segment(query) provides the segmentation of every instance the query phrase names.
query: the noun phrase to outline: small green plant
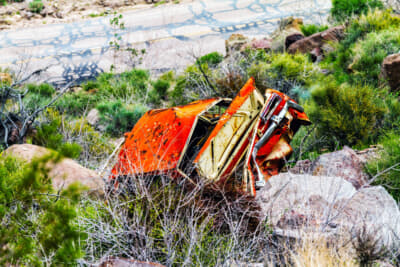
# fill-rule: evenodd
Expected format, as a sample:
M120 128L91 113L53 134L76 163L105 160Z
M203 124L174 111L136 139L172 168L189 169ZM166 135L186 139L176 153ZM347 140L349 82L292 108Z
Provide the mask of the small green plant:
M82 256L80 244L80 239L84 237L76 225L77 209L82 189L79 185L72 185L61 192L53 192L47 166L51 163L57 162L62 158L56 153L52 153L40 159L36 159L29 165L10 157L0 159L0 215L2 219L0 223L0 256L0 264L4 266L11 265L36 266L48 266L75 265L77 259Z
M304 25L300 25L300 28L304 36L310 36L316 33L324 31L328 29L328 26L326 25L307 24L306 24Z
M351 79L357 82L362 82L377 86L378 87L381 70L381 66L384 59L388 55L396 53L400 51L400 30L396 29L392 29L388 30L384 30L379 32L373 32L365 36L363 40L357 42L352 50L351 62L348 68L352 72Z
M27 89L32 93L37 94L43 97L52 97L55 92L56 92L53 86L52 86L49 84L43 83L39 85L32 84L28 84L27 87Z
M199 58L198 61L201 64L207 63L208 64L211 66L215 66L220 63L223 59L223 55L217 52L213 52L208 54L207 54Z
M168 2L166 0L162 0L154 4L154 7L161 6L159 5L165 4Z
M106 129L106 132L114 136L119 136L124 133L131 130L135 124L140 118L147 110L148 108L142 105L138 104L135 105L131 108L126 108L119 100L114 102L108 102L99 104L97 107L100 113L100 124L105 125Z
M331 16L337 21L343 21L348 20L354 15L358 16L359 15L367 13L369 9L377 9L375 8L381 9L384 7L382 2L379 0L333 0L332 3Z
M44 5L42 1L43 0L33 0L33 1L29 3L29 7L31 11L31 12L36 13L40 13L44 7Z
M78 158L82 150L78 144L74 143L65 143L63 135L59 131L61 124L61 119L59 116L55 116L54 113L59 114L50 109L48 109L45 116L52 117L54 118L47 122L41 124L37 129L37 133L33 137L32 143L49 148L54 150L58 152L62 155L66 157L73 158Z
M378 155L378 157L370 160L366 166L366 170L372 177L376 176L375 184L379 184L383 185L394 198L398 201L400 200L400 181L399 177L400 173L400 135L394 131L392 131L387 133L381 137L379 142L382 146L382 151Z
M375 88L369 86L342 84L339 85L335 80L330 77L314 87L311 93L311 100L306 108L308 114L317 127L317 136L320 138L325 138L327 146L331 149L337 148L337 146L350 145L372 144L376 141L384 118L387 111L382 100L378 96Z
M170 87L170 83L168 81L161 79L160 79L153 83L153 87L155 91L156 91L159 96L163 98L164 97L167 95L167 92Z
M123 19L123 15L121 14L117 14L117 12L114 12L113 16L110 20L110 24L112 28L113 32L113 38L109 43L110 46L116 51L120 50L120 45L121 47L120 41L121 43L122 38L120 34L120 31L125 29L125 25L122 19ZM114 60L115 62L115 59L116 55L114 55ZM113 66L116 63L114 62Z

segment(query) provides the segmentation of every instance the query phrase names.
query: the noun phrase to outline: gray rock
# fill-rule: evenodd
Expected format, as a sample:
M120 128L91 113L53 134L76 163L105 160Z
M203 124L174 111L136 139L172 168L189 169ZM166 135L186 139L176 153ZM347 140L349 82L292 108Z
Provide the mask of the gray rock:
M90 110L87 116L86 115L86 119L91 126L96 126L98 123L100 119L100 115L98 110L94 108L95 109Z
M400 212L397 203L382 186L364 187L358 190L349 182L340 177L297 175L286 173L271 177L269 181L271 185L270 189L264 188L257 192L256 200L262 210L262 216L268 219L275 231L283 235L294 236L304 236L304 233L328 234L333 241L353 240L355 236L362 235L374 240L378 248L386 248L390 250L396 250L400 245Z
M299 174L301 173L306 174L310 174L318 176L325 176L342 177L346 180L352 183L355 188L357 189L366 184L368 180L368 176L363 172L365 161L365 159L356 152L349 147L345 146L342 150L329 153L323 154L317 158L314 162L306 161L299 161L294 168L290 169L290 172Z

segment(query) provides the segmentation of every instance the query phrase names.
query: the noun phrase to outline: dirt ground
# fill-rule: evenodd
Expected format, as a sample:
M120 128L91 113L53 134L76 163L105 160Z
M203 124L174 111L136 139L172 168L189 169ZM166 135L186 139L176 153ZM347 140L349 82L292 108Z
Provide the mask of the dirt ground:
M0 6L0 30L7 30L11 29L37 26L46 24L65 23L104 16L106 16L115 12L120 13L136 9L151 8L166 4L178 4L184 2L191 2L194 0L167 0L163 1L157 0L43 0L44 8L38 13L34 13L30 8L30 3L34 0L25 0L24 2L18 3L19 2L8 3L4 6Z

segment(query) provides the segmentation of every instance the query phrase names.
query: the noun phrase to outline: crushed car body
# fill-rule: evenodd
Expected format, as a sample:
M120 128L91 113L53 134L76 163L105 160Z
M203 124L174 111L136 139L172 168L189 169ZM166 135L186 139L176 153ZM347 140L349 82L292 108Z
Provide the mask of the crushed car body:
M167 175L174 179L185 178L194 183L200 179L207 184L224 189L254 196L256 192L256 188L265 185L269 177L278 173L293 150L289 143L301 125L308 125L310 122L302 107L296 103L286 95L276 90L268 89L263 96L254 85L252 77L243 87L233 100L225 98L217 98L196 101L187 105L165 109L150 110L138 121L130 133L125 134L125 142L119 154L118 160L112 171L111 179L117 181L132 176Z

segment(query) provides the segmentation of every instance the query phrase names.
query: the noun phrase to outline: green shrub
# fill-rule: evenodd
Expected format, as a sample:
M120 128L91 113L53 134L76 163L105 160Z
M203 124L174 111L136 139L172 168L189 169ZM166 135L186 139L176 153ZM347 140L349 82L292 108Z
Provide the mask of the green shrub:
M97 82L99 86L99 94L108 99L120 100L127 104L136 102L140 99L144 99L147 95L149 84L149 74L146 70L133 69L132 71L124 72L119 75L115 75L111 73L103 73L97 78Z
M60 112L74 117L76 116L80 116L90 109L94 108L99 101L103 98L100 94L96 93L91 93L83 91L80 91L75 93L73 92L67 93L58 99L54 105Z
M186 80L184 76L179 76L181 77L178 77L176 84L174 88L170 94L172 103L173 106L183 105L182 104L188 103L184 96L184 93L186 85Z
M342 21L350 19L352 15L357 15L366 14L369 9L374 9L376 8L381 9L384 7L382 2L379 0L333 0L332 3L331 14L334 19L338 21Z
M223 55L217 52L213 52L208 54L207 54L203 56L198 59L198 63L202 64L206 63L212 66L214 66L220 63L223 59Z
M112 135L119 136L124 133L131 130L135 124L140 118L147 110L148 108L142 105L138 104L129 109L124 106L120 101L114 102L100 103L97 107L100 113L100 124L105 125L106 127L106 131Z
M378 177L375 181L375 184L379 184L384 186L388 191L396 200L396 201L400 201L400 166L396 166L388 171L388 169L393 166L400 163L400 135L397 133L392 131L381 137L379 143L383 146L383 150L379 153L378 158L371 159L366 166L366 170L373 176L377 175L379 173Z
M44 83L39 85L32 84L28 84L27 87L28 91L31 93L37 94L44 97L52 97L53 95L56 91L53 86L49 85L51 84Z
M384 104L383 100L378 97L375 88L367 86L343 84L339 85L332 77L323 81L314 87L311 93L311 99L306 109L309 116L317 128L317 136L320 138L326 138L326 143L328 147L332 149L344 145L351 145L371 144L376 141L384 118L387 111Z
M336 50L328 55L325 61L333 66L327 66L334 71L337 79L342 82L350 80L349 74L347 72L348 66L352 63L354 55L353 53L353 49L358 42L362 41L365 36L370 33L376 32L377 35L379 31L394 29L394 31L400 27L400 18L392 14L389 11L376 10L369 12L366 15L362 15L358 18L352 19L349 26L347 27L346 32L345 39L340 42Z
M299 54L292 55L284 53L272 54L266 55L264 61L257 61L248 68L248 76L254 77L258 88L262 90L269 88L273 88L288 94L297 99L299 95L293 94L293 88L306 88L310 86L321 78L321 74L319 68L311 62L307 55Z
M27 87L28 93L24 96L23 101L26 107L27 108L33 110L37 108L45 105L48 104L56 91L51 85L47 84L43 84L37 85L33 84L29 84L25 87Z
M170 71L163 73L159 78L160 80L164 80L169 82L172 83L175 79L175 75L174 71Z
M384 58L390 54L397 53L400 49L400 29L391 29L378 32L373 32L365 36L363 40L356 43L351 53L352 55L350 59L352 62L349 67L352 72L351 79L357 82L367 83L378 87L379 82L379 78L381 71L381 66Z
M41 159L35 160L28 165L9 157L0 159L0 215L1 219L0 224L0 264L5 266L9 265L28 266L56 266L75 265L77 259L82 256L80 248L80 239L84 237L75 224L77 215L76 207L79 202L80 187L72 184L69 188L58 193L52 189L51 182L47 174L47 162L58 162L61 158L53 153Z
M43 0L33 0L33 1L29 3L29 7L31 12L36 13L40 13L44 7L44 5L42 1Z
M328 29L328 26L326 25L307 24L306 24L304 25L300 25L300 28L304 36L310 36L316 33L324 31Z
M95 81L89 81L85 83L82 86L83 90L85 91L89 91L94 90L99 88L99 84Z
M82 150L79 144L73 143L64 143L64 139L63 135L59 131L61 124L61 118L54 116L53 120L47 121L36 128L37 132L33 137L32 142L37 145L43 146L54 150L58 152L62 155L66 157L74 158L78 158ZM51 113L51 110L47 110L47 113Z
M169 82L165 80L160 79L153 83L153 87L157 94L161 97L165 97L170 86L170 82Z

